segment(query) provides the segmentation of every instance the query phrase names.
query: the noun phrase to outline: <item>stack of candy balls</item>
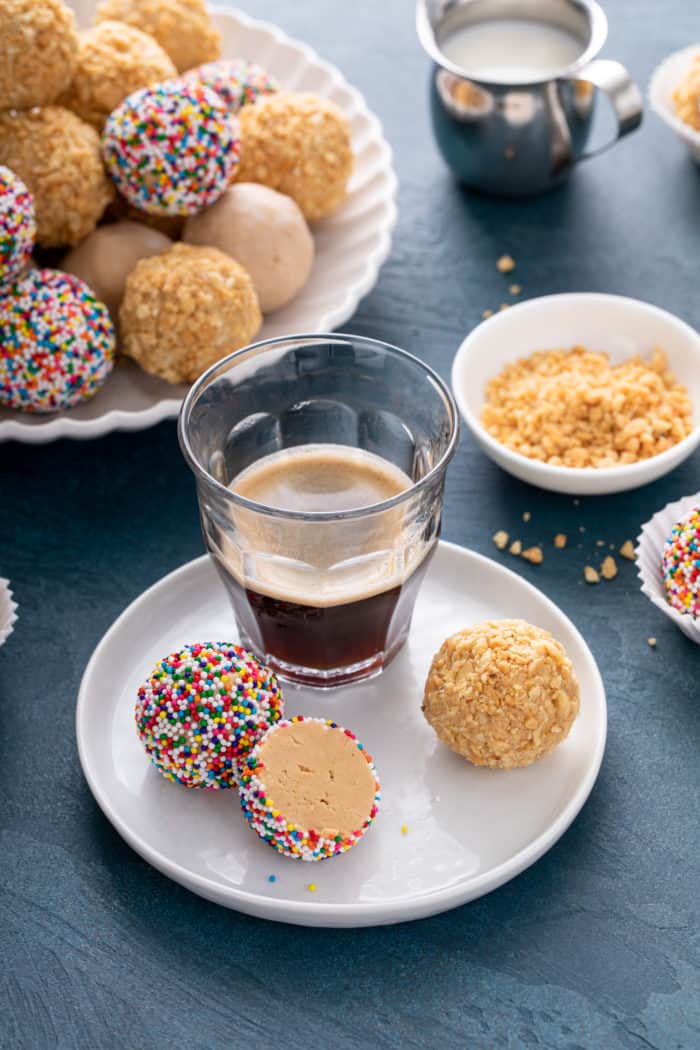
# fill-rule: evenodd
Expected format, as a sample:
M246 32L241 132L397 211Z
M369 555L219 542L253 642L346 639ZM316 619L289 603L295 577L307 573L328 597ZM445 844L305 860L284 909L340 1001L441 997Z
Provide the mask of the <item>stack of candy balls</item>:
M679 521L675 524L664 546L662 556L662 573L667 599L670 605L680 613L700 620L700 506L692 509Z
M317 861L348 852L364 835L378 813L380 787L373 761L355 735L335 722L297 716L284 720L282 694L275 673L247 650L230 642L188 644L160 659L138 690L135 708L137 734L156 770L167 780L183 787L216 790L236 788L244 818L257 835L281 854L296 860Z
M106 307L96 299L89 287L77 277L51 269L27 269L34 245L35 219L32 197L23 182L7 168L0 166L0 403L29 412L49 412L76 405L93 395L113 368L116 343L114 329Z
M285 306L303 289L314 264L314 239L308 224L332 214L345 198L353 161L348 123L335 105L314 96L286 93L262 67L244 58L221 59L219 35L202 0L101 0L93 26L80 32L65 0L10 0L0 6L0 167L0 404L32 412L65 410L94 395L113 367L118 329L120 350L146 371L172 383L190 383L217 359L254 339L264 314Z

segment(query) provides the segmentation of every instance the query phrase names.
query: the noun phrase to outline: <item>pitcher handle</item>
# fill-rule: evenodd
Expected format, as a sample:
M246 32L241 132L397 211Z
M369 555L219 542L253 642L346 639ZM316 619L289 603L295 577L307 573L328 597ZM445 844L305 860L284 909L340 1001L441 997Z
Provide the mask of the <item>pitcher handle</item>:
M641 124L643 113L643 95L625 67L617 61L605 59L598 59L591 62L570 79L589 82L606 93L610 99L617 121L617 134L613 139L594 149L583 152L577 159L581 160L596 156L609 148L621 138L637 128Z

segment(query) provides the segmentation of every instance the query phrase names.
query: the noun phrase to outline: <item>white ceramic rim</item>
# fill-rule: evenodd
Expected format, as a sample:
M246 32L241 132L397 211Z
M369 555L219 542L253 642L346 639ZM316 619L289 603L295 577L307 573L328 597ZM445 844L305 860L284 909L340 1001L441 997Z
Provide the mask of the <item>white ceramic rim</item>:
M290 36L273 24L250 17L236 8L211 3L208 8L220 18L233 17L248 28L266 32L279 44L297 51L304 61L324 71L333 80L333 85L347 93L358 114L362 116L379 151L387 188L376 227L377 244L367 255L364 273L352 287L348 288L336 307L318 318L314 328L318 331L331 331L348 320L355 312L360 302L376 284L381 267L390 254L393 231L397 221L398 180L393 163L393 152L385 137L381 123L368 106L363 94L348 82L338 68L322 59L312 47ZM0 421L0 441L17 440L30 444L42 444L62 438L81 440L93 439L113 431L135 431L149 428L165 420L177 417L183 399L175 397L163 399L145 409L129 411L114 408L97 419L85 420L72 419L69 415L49 417L45 423L24 423L21 417Z
M569 827L584 805L598 777L607 740L607 706L604 684L594 657L584 638L566 614L541 591L522 577L491 559L455 544L440 541L440 546L486 563L494 570L514 577L557 615L573 633L579 642L600 701L602 725L598 745L586 774L573 797L545 831L506 862L468 882L415 897L410 907L404 902L365 902L362 906L362 919L357 926L388 924L416 919L459 906L496 889L530 867L554 845ZM80 763L89 788L103 813L120 835L141 857L167 877L209 900L220 903L221 889L202 876L187 872L152 847L113 812L108 801L102 794L90 765L89 750L83 731L83 713L89 702L93 670L121 626L137 605L159 588L168 586L176 576L192 571L209 557L204 555L189 562L163 577L131 602L106 632L93 652L82 677L76 708L76 736ZM301 925L334 926L333 919L351 919L360 909L354 904L328 904L265 898L266 918ZM244 890L231 889L227 895L233 908L255 915L259 896ZM349 927L353 924L341 921L334 925Z
M10 586L10 581L5 578L0 578L0 647L5 643L13 631L15 622L17 621L17 604L13 599L13 593Z
M553 491L574 492L577 482L594 478L606 487L604 492L613 492L615 483L619 483L622 490L637 486L626 484L641 465L658 467L655 478L663 476L690 455L700 443L700 418L696 419L693 430L683 440L661 453L635 463L603 468L588 467L584 468L560 467L521 455L495 439L485 428L478 417L474 415L462 391L460 371L463 359L468 355L477 333L485 326L495 326L502 322L502 315L497 313L476 326L462 342L453 361L451 376L452 390L461 415L470 430L485 448L519 468L519 478L525 469L548 481L547 488ZM687 323L668 311L643 300L604 293L585 292L581 293L562 293L529 299L508 308L509 315L535 310L544 302L554 301L589 302L591 306L612 300L662 316L666 322L675 327L700 348L700 334ZM565 483L567 487L560 489L557 484Z
M640 589L644 595L688 637L700 645L700 620L681 613L667 601L660 570L662 554L658 538L652 535L657 526L667 538L673 526L696 506L700 506L700 491L670 503L656 513L641 527L635 551L637 574L641 584ZM655 575L651 565L657 569Z
M680 119L669 105L665 98L666 88L666 79L674 69L678 75L682 66L688 67L695 56L700 55L700 44L691 44L668 55L655 69L650 79L648 90L648 100L651 108L676 134L683 141L692 148L700 149L700 133Z

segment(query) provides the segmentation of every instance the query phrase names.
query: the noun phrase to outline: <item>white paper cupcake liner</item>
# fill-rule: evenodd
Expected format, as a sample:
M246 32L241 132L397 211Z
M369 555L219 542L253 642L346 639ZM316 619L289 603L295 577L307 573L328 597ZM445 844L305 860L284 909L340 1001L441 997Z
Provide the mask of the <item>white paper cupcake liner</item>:
M674 90L684 77L696 55L700 54L700 44L692 44L668 56L656 69L651 78L648 93L650 106L686 145L696 163L700 164L700 131L695 130L676 116L672 98Z
M17 607L16 603L12 600L12 592L7 579L0 578L0 646L4 643L12 632L14 624L17 618L16 611Z
M693 508L700 505L700 492L667 505L643 525L637 541L636 553L636 563L642 591L658 609L674 622L679 629L696 643L700 645L700 620L687 614L683 615L668 603L662 575L661 562L664 544L670 535L674 524Z

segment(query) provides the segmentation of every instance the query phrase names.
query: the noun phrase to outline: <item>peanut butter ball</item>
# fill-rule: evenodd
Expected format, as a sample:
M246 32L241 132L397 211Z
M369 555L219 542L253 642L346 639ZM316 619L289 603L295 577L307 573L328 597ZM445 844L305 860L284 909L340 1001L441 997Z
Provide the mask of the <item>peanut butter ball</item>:
M25 109L53 102L61 92L68 87L76 67L78 40L74 14L62 0L1 0L0 5L0 109Z
M124 294L127 278L140 260L156 255L168 249L173 244L167 236L147 226L132 221L123 221L97 228L64 258L60 266L61 270L81 278L92 290L98 299L106 305L112 318L116 320Z
M151 36L132 26L116 21L104 21L98 25L79 33L77 68L68 89L60 96L59 103L72 111L100 131L109 115L131 92L174 77L178 74L176 68L167 54Z
M170 57L179 72L184 72L192 67L220 58L220 35L212 25L204 0L103 0L98 5L95 19L96 23L113 20L127 23L151 35Z
M225 254L215 249L177 243L166 252L139 262L127 279L125 294L119 314L123 352L138 362L144 370L174 383L194 381L203 371L222 357L250 342L259 330L262 318L252 281L245 269Z
M236 174L236 181L262 183L295 199L307 221L315 221L333 214L345 198L353 164L349 125L344 116L333 103L309 94L293 94L281 92L260 98L254 105L244 106L239 113L241 132L241 161Z
M427 720L444 743L476 765L508 769L529 765L544 756L566 737L579 711L579 689L572 664L561 644L547 631L519 619L481 622L448 638L435 656L425 686L423 711Z
M38 244L43 247L75 245L92 231L114 195L113 187L103 168L100 152L100 140L96 131L70 111L58 106L45 107L22 112L12 111L0 113L0 162L13 170L23 181L34 196Z
M213 205L187 220L183 235L186 242L219 248L245 267L252 279L263 313L271 312L285 305L295 297L308 279L314 260L314 242L300 209L292 199L265 186L251 183L236 183Z

